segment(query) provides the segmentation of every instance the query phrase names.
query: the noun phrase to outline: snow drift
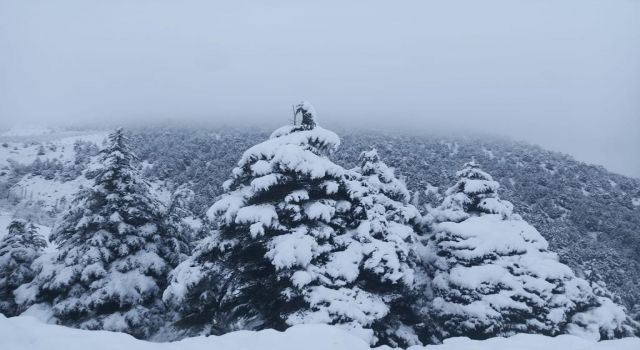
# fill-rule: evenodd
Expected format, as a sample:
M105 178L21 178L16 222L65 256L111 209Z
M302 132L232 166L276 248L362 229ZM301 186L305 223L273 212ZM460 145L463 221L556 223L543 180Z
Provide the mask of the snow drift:
M177 342L167 343L155 343L139 340L125 334L105 331L88 331L41 323L35 318L28 316L9 318L0 315L0 337L3 349L20 350L78 350L82 349L103 350L110 349L131 350L202 350L206 349L227 350L264 350L268 349L289 350L320 350L324 349L339 350L355 350L370 349L367 343L337 327L324 325L298 325L290 328L283 333L272 330L256 331L240 331L218 336L188 338ZM640 338L626 338L599 342L595 342L568 335L549 337L538 335L521 334L508 338L493 338L482 341L475 341L464 338L450 338L440 345L430 345L425 347L415 346L409 350L502 350L521 350L553 349L576 350L635 350L640 348ZM391 349L384 346L376 349Z

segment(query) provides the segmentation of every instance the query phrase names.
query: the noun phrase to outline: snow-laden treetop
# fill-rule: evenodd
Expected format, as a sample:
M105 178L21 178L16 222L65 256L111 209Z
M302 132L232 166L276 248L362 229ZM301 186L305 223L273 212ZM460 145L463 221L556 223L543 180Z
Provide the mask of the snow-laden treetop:
M336 150L340 144L340 138L333 132L320 127L317 122L316 114L310 103L302 102L296 108L296 113L302 114L302 123L298 125L288 125L275 130L267 140L250 148L244 152L236 167L232 172L233 178L224 183L223 188L228 189L242 182L249 177L263 177L276 172L284 173L288 171L305 173L311 178L319 179L328 175L338 178L344 173L344 169L330 161L326 156Z
M383 162L381 160L376 149L374 148L370 150L361 152L359 162L360 160L360 166L354 170L357 171L367 178L368 182L377 189L393 200L406 204L410 201L410 195L403 181L402 181L396 177L394 169L388 166Z
M513 206L510 202L500 199L497 192L500 186L490 175L482 170L477 162L472 161L465 163L463 169L456 173L457 182L445 191L446 196L441 206L433 212L437 221L446 220L458 222L466 219L469 215L486 214L499 214L506 218L513 214Z
M315 127L317 122L317 115L315 109L308 101L304 101L300 103L295 107L295 115L300 114L302 118L301 122L300 127L304 129L311 129Z
M136 160L136 156L132 151L129 145L129 139L125 134L123 128L118 128L108 136L109 143L106 148L101 151L103 164L109 167L121 168L131 166L131 163Z

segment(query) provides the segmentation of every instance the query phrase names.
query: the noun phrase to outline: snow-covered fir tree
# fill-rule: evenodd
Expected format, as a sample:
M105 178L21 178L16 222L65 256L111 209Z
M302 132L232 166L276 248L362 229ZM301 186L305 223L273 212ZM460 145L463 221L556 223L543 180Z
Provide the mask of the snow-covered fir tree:
M465 164L462 170L456 173L457 180L456 184L452 186L445 191L445 197L442 203L437 209L432 211L435 221L450 221L459 222L468 218L473 215L488 214L498 214L506 218L512 214L513 206L510 202L499 199L497 192L499 185L490 175L482 170L477 162L472 161Z
M25 301L32 300L49 303L56 318L62 324L89 329L101 329L126 332L138 337L148 337L162 322L163 305L161 299L161 294L167 283L167 274L180 259L181 249L186 243L178 242L182 238L173 236L163 225L163 207L150 191L149 185L141 179L134 165L135 157L129 147L127 138L121 128L109 135L108 145L99 154L99 168L94 171L93 185L82 190L76 195L72 208L67 211L58 225L52 230L51 238L58 246L58 251L51 260L41 264L39 273L31 284L21 287L16 294Z
M208 211L210 218L218 223L218 229L200 243L191 258L183 263L173 272L171 284L164 295L166 301L180 308L181 318L177 323L201 332L218 333L233 329L285 328L298 323L317 323L338 324L374 341L390 343L415 341L415 337L393 308L403 306L400 290L413 284L413 271L409 261L414 232L411 226L388 219L384 201L377 188L370 185L362 175L355 171L349 171L330 161L327 156L338 148L340 141L336 134L318 126L316 114L311 105L305 102L297 106L296 113L302 116L300 124L283 127L275 131L268 140L245 151L232 174L232 178L224 183L225 192ZM397 216L406 215L408 221L416 213L397 212Z
M368 151L361 152L359 160L360 162L359 167L353 169L364 176L368 184L380 192L388 198L406 205L410 199L410 194L405 183L396 177L394 169L385 164L380 158L376 149L372 149Z
M180 262L186 259L191 249L191 243L196 240L197 228L194 223L197 219L189 207L194 197L194 192L185 185L181 185L173 191L165 215L165 225L170 234L174 251L181 252L181 254L177 256L178 260L172 262L172 266L176 266Z
M627 334L625 310L604 296L600 297L595 294L587 281L576 276L569 267L559 262L557 255L549 250L547 242L537 230L512 211L512 204L500 199L497 194L498 184L474 162L465 164L464 170L457 173L458 182L446 191L446 196L441 207L434 210L435 221L429 246L431 255L429 267L432 274L433 298L428 311L437 337L467 336L473 338L485 338L522 332L555 335L563 333L591 333L594 337L610 338Z
M354 285L370 284L367 290L375 290L389 306L389 313L379 333L385 334L386 343L394 346L419 344L418 336L415 332L415 327L419 322L416 305L419 300L415 287L416 281L416 268L419 264L415 249L420 243L418 238L422 223L422 218L418 210L409 203L411 198L404 182L397 178L393 168L388 167L380 158L376 150L361 152L359 167L352 169L360 175L348 181L354 212L360 223L355 236L355 245L363 247L365 259L364 270L356 280Z
M22 220L13 220L7 228L8 233L0 241L0 312L6 316L14 316L20 313L21 309L15 301L14 292L18 287L29 282L34 278L35 274L32 268L32 264L36 259L42 255L44 249L47 245L46 240L38 232L36 226L29 222Z

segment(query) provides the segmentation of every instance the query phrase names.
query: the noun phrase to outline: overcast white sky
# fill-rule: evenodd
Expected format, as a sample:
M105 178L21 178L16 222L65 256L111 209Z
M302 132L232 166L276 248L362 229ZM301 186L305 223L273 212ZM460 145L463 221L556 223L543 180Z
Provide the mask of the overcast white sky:
M182 118L217 121L285 123L293 103L306 98L315 105L325 125L359 123L370 126L406 128L414 131L438 129L473 130L506 134L574 155L579 160L601 164L614 171L640 178L640 0L375 1L320 1L284 0L279 1L113 0L0 0L0 120L8 125L18 123L55 124L59 122Z

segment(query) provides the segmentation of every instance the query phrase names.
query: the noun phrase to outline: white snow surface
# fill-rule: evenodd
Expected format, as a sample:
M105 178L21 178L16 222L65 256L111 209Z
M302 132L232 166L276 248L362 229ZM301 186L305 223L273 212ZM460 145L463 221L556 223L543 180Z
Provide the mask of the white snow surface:
M273 330L232 332L221 336L200 337L188 338L177 342L165 343L156 343L138 340L126 334L106 331L91 331L75 329L43 323L32 316L24 316L9 318L0 315L0 338L3 349L20 350L140 350L263 350L275 349L282 350L365 350L370 348L366 342L335 326L314 324L293 326L284 332L278 332ZM628 338L599 342L591 341L574 336L566 335L555 337L527 334L520 334L507 338L493 338L482 341L475 341L464 338L453 338L445 340L442 345L412 346L408 350L527 350L550 349L577 350L640 350L640 338ZM389 347L383 346L378 350L389 350Z
M26 175L10 189L11 193L14 198L21 198L28 201L38 202L42 211L50 211L56 209L64 210L67 207L58 208L60 202L64 197L69 204L80 187L91 185L91 181L82 176L80 176L75 179L64 182L52 179L48 180L41 176L34 176L30 174Z
M55 160L66 166L73 165L76 154L74 147L75 141L91 142L100 147L107 134L105 131L55 131L49 130L45 134L36 130L32 132L8 132L0 135L0 174L5 173L5 175L0 175L0 182L7 179L13 163L23 165L29 165L37 159L44 162ZM88 180L82 175L75 179L64 182L54 179L46 179L42 176L36 176L32 174L26 174L9 189L11 201L0 199L0 211L5 212L0 214L0 236L2 236L9 219L16 217L28 217L36 223L51 225L56 220L47 214L64 210L80 187L89 184ZM38 155L39 147L44 147L44 155ZM95 165L95 160L86 165L91 168ZM7 215L3 220L2 215Z
M74 160L75 152L73 147L76 141L83 141L92 142L100 147L107 134L105 131L93 131L91 132L77 133L71 136L64 133L51 134L46 138L39 138L28 135L29 137L20 138L0 137L0 141L7 143L7 147L0 147L0 167L8 165L8 160L13 158L17 163L25 165L32 163L37 157L43 161L47 159L57 159L63 163L69 163ZM38 150L41 144L45 147L45 155L38 155ZM55 150L49 149L49 146L55 146ZM8 135L0 135L1 136L10 136Z
M0 239L6 235L8 233L7 230L8 225L11 223L12 218L12 214L4 210L0 209Z

